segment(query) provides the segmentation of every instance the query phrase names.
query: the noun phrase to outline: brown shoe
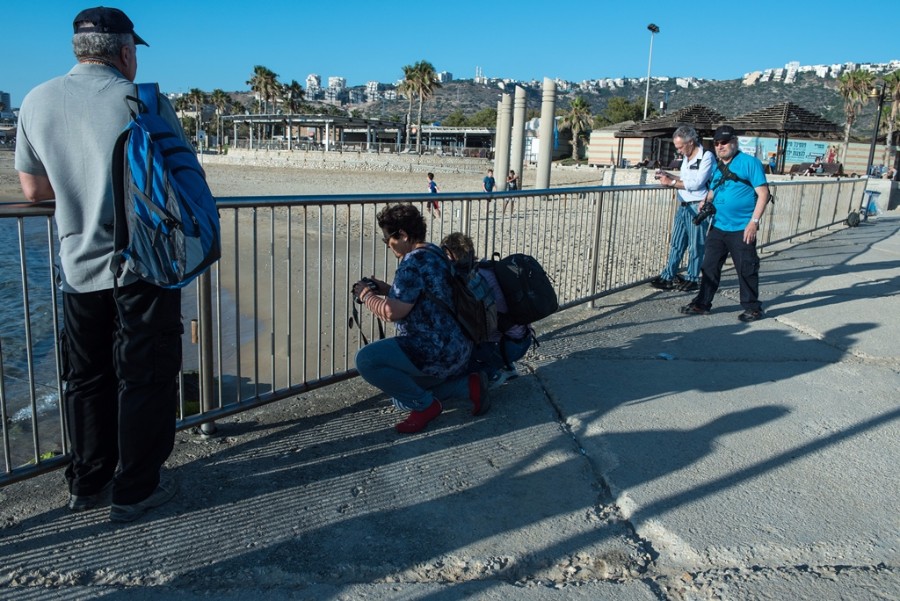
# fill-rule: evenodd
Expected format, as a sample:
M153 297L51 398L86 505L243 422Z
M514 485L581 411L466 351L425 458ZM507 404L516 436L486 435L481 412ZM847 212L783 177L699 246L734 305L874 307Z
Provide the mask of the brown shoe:
M707 309L704 309L693 303L690 303L680 308L680 313L686 315L707 315L711 312Z
M742 322L750 322L755 321L762 318L765 315L761 309L755 310L746 310L737 317Z
M661 290L670 290L673 288L673 284L671 280L668 280L661 277L656 277L649 282L650 286L656 289Z

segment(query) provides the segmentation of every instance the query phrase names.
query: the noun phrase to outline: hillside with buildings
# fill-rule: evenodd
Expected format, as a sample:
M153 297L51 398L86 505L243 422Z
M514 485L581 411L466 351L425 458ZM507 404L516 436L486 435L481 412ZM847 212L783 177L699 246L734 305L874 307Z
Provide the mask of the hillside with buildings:
M687 77L651 77L650 104L659 113L697 104L705 105L729 117L734 117L787 101L793 102L838 124L845 122L843 102L838 91L838 79L842 73L858 69L869 71L876 75L883 75L900 69L900 59L883 63L816 65L803 66L795 61L780 68L772 68L745 74L740 80L709 80ZM423 107L423 121L440 122L456 110L470 115L486 108L495 108L501 94L520 86L526 90L529 109L540 110L542 81L521 81L485 77L477 70L475 78L456 80L447 72L440 73L441 85ZM316 88L315 97L327 101L344 102L344 108L358 111L361 116L403 119L408 107L408 100L397 91L396 85L371 82L366 86L336 90L330 86L335 82L329 81L328 93ZM646 91L646 78L604 78L579 82L557 81L557 106L564 110L575 97L582 97L589 103L594 114L602 112L612 97L623 97L631 101L643 103ZM864 107L855 124L853 135L864 137L870 134L875 108L872 103Z
M735 117L785 101L791 101L837 124L845 122L843 102L838 91L838 76L859 68L880 76L900 69L900 59L883 63L807 65L792 62L782 67L752 72L733 80L708 80L689 77L651 77L649 105L659 113L700 103L729 117ZM369 81L365 85L348 86L344 77L309 74L303 82L304 104L296 111L304 113L327 112L404 122L409 106L409 99L402 94L399 82L388 83ZM495 109L503 92L512 92L517 85L527 91L528 109L536 113L540 109L542 81L523 81L487 77L477 68L473 79L455 79L450 72L438 72L437 77L441 85L423 105L423 123L441 122L456 111L470 116L484 109ZM576 82L557 80L557 108L564 111L575 98L582 97L589 103L593 114L603 112L612 97L620 97L643 104L647 87L645 78L601 78ZM223 112L290 112L284 99L275 97L265 103L246 90L227 92L235 106ZM853 137L864 138L870 134L875 108L871 102L863 108L854 125ZM4 118L11 119L9 95L0 91L0 99L5 100ZM209 100L203 111L204 121L216 111ZM182 101L182 111L192 112Z

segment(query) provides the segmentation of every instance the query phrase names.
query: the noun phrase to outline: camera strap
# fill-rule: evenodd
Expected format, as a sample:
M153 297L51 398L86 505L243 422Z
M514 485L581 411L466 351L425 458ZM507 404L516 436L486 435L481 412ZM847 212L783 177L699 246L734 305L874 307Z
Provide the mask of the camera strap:
M364 329L360 321L359 313L357 307L357 302L351 302L352 314L348 321L348 329L352 330L354 322L360 331L360 335L363 341L364 345L368 345L369 341L364 333ZM380 319L376 319L378 327L379 339L385 339L385 331L383 323Z

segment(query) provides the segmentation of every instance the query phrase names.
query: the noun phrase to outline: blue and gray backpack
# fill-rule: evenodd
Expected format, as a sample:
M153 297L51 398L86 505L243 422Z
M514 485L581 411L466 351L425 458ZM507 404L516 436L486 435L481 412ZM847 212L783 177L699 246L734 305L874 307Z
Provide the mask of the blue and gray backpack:
M181 288L210 267L221 255L220 227L216 204L194 151L160 114L158 84L136 84L136 95L125 98L132 109L132 119L118 139L113 157L113 172L115 196L115 251L111 267L114 273L120 274L123 266L143 280L163 288Z

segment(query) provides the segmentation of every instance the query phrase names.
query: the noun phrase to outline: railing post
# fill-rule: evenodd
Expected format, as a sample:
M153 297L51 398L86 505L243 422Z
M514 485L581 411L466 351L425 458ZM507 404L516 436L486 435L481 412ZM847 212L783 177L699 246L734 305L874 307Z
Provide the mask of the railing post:
M203 414L216 408L214 401L213 346L211 275L209 269L198 277L198 284L197 295L198 301L200 358L199 365L199 381L201 408ZM201 432L206 435L211 435L217 432L216 422L211 421L201 424Z
M599 192L599 198L597 202L597 207L594 228L592 251L589 293L590 296L597 294L598 273L599 265L599 251L601 234L602 218L605 193ZM596 307L592 299L589 304L590 308Z

